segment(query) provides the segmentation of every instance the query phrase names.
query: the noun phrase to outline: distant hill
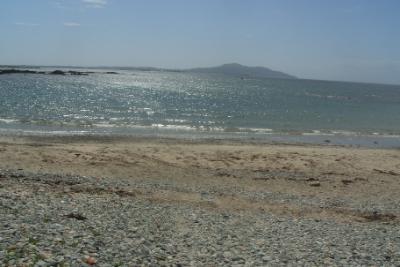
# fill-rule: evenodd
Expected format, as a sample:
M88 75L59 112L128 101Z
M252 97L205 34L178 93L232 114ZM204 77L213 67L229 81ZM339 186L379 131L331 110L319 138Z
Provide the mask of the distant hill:
M205 73L216 73L243 77L266 78L292 79L297 79L297 77L281 72L272 70L268 68L262 67L252 67L246 66L236 63L231 63L215 67L203 68L195 68L186 70L190 72Z

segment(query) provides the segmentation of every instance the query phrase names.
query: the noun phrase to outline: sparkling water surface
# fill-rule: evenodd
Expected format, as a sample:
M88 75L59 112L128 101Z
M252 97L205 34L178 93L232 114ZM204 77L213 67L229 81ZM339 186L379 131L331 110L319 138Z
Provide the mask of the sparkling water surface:
M94 132L98 131L119 132L133 132L139 129L159 129L215 133L294 134L327 134L400 135L400 86L372 84L304 80L250 79L220 75L170 72L119 71L119 74L91 74L87 76L67 76L31 74L12 74L0 76L0 129L21 129L35 131L77 131Z

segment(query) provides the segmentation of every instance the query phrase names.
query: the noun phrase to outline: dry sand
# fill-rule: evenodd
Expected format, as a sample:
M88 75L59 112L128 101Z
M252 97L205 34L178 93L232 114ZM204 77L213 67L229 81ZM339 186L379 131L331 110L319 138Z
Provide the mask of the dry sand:
M28 137L24 138L2 137L0 141L0 169L8 169L34 173L68 174L124 180L130 183L149 182L170 187L150 192L142 192L139 197L161 202L186 203L210 209L270 213L281 216L330 219L340 222L362 222L377 219L397 221L400 216L397 204L400 197L400 150L369 149L326 146L269 144L229 141L199 141L145 138L69 137ZM200 192L212 192L211 201L204 201L208 197ZM272 197L252 198L257 194L268 194Z

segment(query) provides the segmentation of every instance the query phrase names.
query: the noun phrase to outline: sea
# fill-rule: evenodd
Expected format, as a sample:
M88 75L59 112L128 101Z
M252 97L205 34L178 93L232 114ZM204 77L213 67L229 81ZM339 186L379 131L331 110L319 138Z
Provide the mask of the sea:
M89 69L94 72L86 76L37 74L8 74L0 75L0 134L25 135L84 135L149 136L196 139L208 138L213 139L235 139L290 143L310 143L374 147L400 147L400 85L390 85L297 79L275 79L239 77L217 74L159 71L147 71L112 69L118 74L106 74L110 69ZM86 71L80 68L75 70Z

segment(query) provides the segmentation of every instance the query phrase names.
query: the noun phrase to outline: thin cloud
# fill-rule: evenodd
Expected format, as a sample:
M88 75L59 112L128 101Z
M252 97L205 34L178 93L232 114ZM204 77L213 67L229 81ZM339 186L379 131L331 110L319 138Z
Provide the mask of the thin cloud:
M78 27L81 25L79 23L73 22L65 22L63 25L67 27Z
M104 8L107 3L107 0L83 0L81 1L87 5L87 7L96 8Z
M14 23L14 24L18 26L22 26L31 27L40 26L40 24L34 23L33 23L18 22Z
M60 9L67 9L67 8L64 3L65 2L58 1L54 1L52 2L51 2L55 8Z

